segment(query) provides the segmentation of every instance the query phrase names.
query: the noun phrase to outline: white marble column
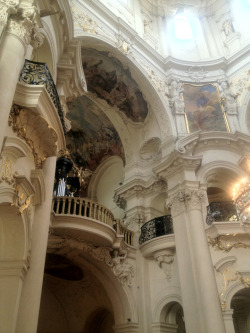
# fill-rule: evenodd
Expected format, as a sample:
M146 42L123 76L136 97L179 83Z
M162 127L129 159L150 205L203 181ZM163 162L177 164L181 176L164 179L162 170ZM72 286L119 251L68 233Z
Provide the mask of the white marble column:
M32 41L33 37L35 38L36 42L35 46L38 47L42 42L35 21L36 13L36 9L33 5L33 0L21 1L21 5L12 7L16 9L16 14L13 14L7 22L1 37L0 52L0 99L1 103L0 108L0 121L2 128L0 132L0 152L2 147L5 134L5 129L8 125L8 119L14 96L17 82L18 82L19 75L22 68L27 47ZM4 17L8 20L8 11ZM1 21L0 26L1 28Z
M43 168L45 184L46 184L46 198L44 202L36 207L34 217L32 228L31 250L30 261L30 267L24 280L20 303L18 315L16 333L36 333L39 314L40 303L43 280L45 258L47 249L48 235L50 222L51 208L56 162L56 157L51 157L47 159Z
M176 246L176 250L182 295L184 313L186 329L186 333L212 333L216 327L216 333L225 333L225 328L220 305L215 277L204 226L201 207L205 194L204 192L194 187L189 188L183 184L182 188L177 190L172 196L169 201L171 208L171 212L173 219Z

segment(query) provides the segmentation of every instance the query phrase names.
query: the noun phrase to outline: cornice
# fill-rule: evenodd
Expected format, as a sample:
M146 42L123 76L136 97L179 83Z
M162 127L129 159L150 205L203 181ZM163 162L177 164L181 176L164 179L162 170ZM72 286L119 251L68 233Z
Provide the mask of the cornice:
M194 171L194 172L199 168L201 164L202 158L201 156L186 156L182 153L176 150L174 150L168 157L152 170L157 174L157 175L166 179L169 177L174 175L182 170Z
M214 149L224 149L229 150L236 149L237 151L240 149L242 154L243 150L246 153L250 151L250 136L246 134L236 131L235 133L221 132L214 132L216 131L207 132L197 131L177 141L175 148L177 152L181 153L187 156L192 156L199 151L201 147L202 151Z

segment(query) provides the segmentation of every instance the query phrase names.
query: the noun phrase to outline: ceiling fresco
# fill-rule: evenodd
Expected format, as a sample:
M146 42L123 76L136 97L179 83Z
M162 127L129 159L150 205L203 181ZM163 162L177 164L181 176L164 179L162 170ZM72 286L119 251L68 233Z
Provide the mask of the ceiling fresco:
M125 164L125 158L122 143L118 134L115 128L107 117L99 107L94 104L91 100L84 96L82 96L68 103L69 112L67 113L67 117L71 122L71 130L66 135L66 144L71 153L71 157L77 166L94 171L104 158L115 156L120 156Z
M148 107L138 86L131 76L129 69L124 69L119 60L108 56L108 53L98 51L91 49L82 48L82 62L88 89L90 91L97 94L98 97L106 100L109 105L116 107L126 115L126 117L135 122L143 122L148 114Z

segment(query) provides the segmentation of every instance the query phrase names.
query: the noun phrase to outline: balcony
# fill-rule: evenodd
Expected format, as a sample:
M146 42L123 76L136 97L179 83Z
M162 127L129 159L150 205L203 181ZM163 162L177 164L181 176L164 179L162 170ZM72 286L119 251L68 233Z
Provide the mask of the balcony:
M232 201L226 201L222 202L214 202L210 203L207 207L207 215L206 222L209 226L210 225L214 222L215 222L238 221L238 217L235 205Z
M44 85L54 104L57 110L61 123L65 135L66 130L63 112L57 90L52 77L46 63L35 62L26 59L22 70L20 74L19 81L31 85Z
M119 247L119 245L122 240L129 245L133 245L133 232L122 227L119 221L115 219L111 211L96 202L83 198L77 197L57 196L53 198L52 207L52 227L55 233L61 236L71 237L95 244L99 246Z
M164 216L158 217L147 222L141 227L141 234L139 240L139 244L142 244L151 239L162 236L172 234L174 233L173 228L173 224L171 215L166 215Z

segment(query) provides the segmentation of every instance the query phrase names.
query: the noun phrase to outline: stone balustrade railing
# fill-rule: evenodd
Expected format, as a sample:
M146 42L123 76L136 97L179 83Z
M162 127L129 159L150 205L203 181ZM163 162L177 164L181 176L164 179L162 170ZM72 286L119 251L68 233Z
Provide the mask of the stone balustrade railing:
M134 232L130 230L125 228L125 227L121 225L120 220L117 219L116 222L116 229L117 233L124 236L124 242L130 245L133 245L133 240Z
M56 214L60 214L73 215L85 217L94 219L98 221L106 224L112 227L114 226L115 220L112 212L103 206L93 201L89 200L85 198L75 197L62 197L58 196L53 198L52 206L52 210Z
M123 227L118 219L114 219L112 212L103 206L95 202L85 198L75 197L57 196L53 198L52 206L52 210L55 214L74 215L94 219L98 221L106 224L110 226L116 230L117 234L124 236L124 242L130 245L133 245L133 232Z

